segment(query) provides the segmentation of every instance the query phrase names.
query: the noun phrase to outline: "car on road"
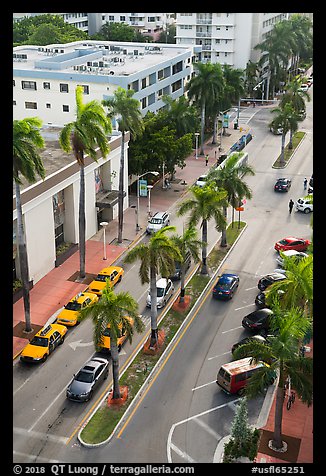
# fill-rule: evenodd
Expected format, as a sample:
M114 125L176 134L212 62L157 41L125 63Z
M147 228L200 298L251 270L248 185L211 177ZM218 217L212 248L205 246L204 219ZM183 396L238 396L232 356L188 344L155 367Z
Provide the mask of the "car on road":
M110 325L107 325L106 329L103 332L101 336L101 341L96 350L100 352L110 352L111 350L111 332ZM128 334L127 329L123 327L122 323L118 326L119 328L119 332L117 337L117 341L118 351L120 352L121 349L123 344L127 338ZM127 317L132 327L135 321L131 318L127 316Z
M263 331L267 331L270 326L270 319L273 315L273 311L268 308L263 308L254 311L247 315L242 319L242 326L246 329L256 332Z
M302 238L292 237L294 236L291 236L284 238L275 243L274 248L277 251L295 250L300 251L306 251L306 250L311 243L310 240Z
M61 324L67 326L73 326L78 325L80 321L78 316L80 310L99 300L97 294L85 292L83 293L79 293L64 306L64 308L57 317L56 322L57 324Z
M195 184L197 186L202 187L206 184L207 180L207 174L203 174L205 175L201 175L197 180Z
M174 291L174 287L172 283L171 279L165 278L161 278L156 282L157 296L157 308L163 308L171 297ZM146 301L146 305L147 307L151 307L151 296L150 291L149 289L148 294Z
M268 343L268 336L264 336L260 334L254 334L256 335L246 337L242 339L233 345L231 350L232 354L233 354L236 349L241 345L246 344L250 342L255 341L262 343Z
M181 263L177 261L175 263L175 268L173 274L169 276L169 279L173 280L177 280L181 279ZM186 254L186 258L184 263L185 265L185 272L190 268L191 262L191 256L190 252L187 252Z
M214 286L212 294L213 298L223 300L227 300L232 299L234 293L239 285L239 276L235 274L225 273L218 278L218 280Z
M92 281L88 287L85 292L89 293L93 293L97 295L97 296L101 296L104 289L106 285L107 278L112 286L113 286L120 282L123 276L124 272L123 268L118 266L108 266L110 267L103 268L98 274L96 278Z
M273 272L265 275L260 278L258 282L258 289L261 291L265 291L266 288L271 285L282 280L286 279L286 276L282 273Z
M34 363L45 362L50 353L54 351L58 345L60 345L64 342L65 336L67 332L67 327L62 325L56 324L49 324L40 329L26 346L21 353L20 357L20 361Z
M281 192L288 192L291 187L291 180L287 178L278 178L274 186L274 191Z
M310 86L306 83L302 84L299 88L299 90L306 92L308 91L309 87Z
M313 212L313 202L312 197L302 197L297 200L295 206L296 210L302 212L306 214L309 213Z
M284 266L284 258L289 258L297 260L299 260L308 256L308 254L303 252L301 252L294 250L289 250L285 251L281 251L279 256L276 259L277 263L282 267Z
M283 128L279 127L280 128L272 127L271 125L270 130L274 135L282 135L283 133Z
M66 396L69 400L81 402L89 401L92 397L93 393L100 384L108 377L109 369L109 361L103 358L94 357L90 360L74 375L72 380L69 384L66 391Z
M147 226L146 230L147 234L151 234L156 232L161 229L170 224L170 218L168 213L166 212L156 212L150 219Z

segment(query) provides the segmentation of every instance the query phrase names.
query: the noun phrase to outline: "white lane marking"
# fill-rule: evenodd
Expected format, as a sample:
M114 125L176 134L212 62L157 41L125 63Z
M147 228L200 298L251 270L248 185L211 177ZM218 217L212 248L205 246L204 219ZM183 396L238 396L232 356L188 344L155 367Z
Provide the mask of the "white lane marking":
M224 334L230 332L231 332L238 329L242 329L242 326L238 326L238 327L230 329L226 331L223 331L222 334Z
M215 438L218 440L221 438L221 435L220 435L216 432L208 425L202 421L197 418L195 418L194 421L203 428L210 434Z
M33 429L44 416L57 400L61 397L64 392L66 392L66 387L67 387L69 382L67 384L63 389L44 411L40 416L28 430L29 432L33 430Z
M256 304L252 303L238 308L235 308L234 311L241 310L246 308L251 307L255 305Z
M73 350L76 350L77 347L88 347L94 345L94 341L88 342L85 343L81 341L81 339L74 341L68 344Z
M230 354L232 352L230 351L220 354L217 355L212 357L210 357L206 360L212 360L216 358L220 357L224 355Z
M43 440L47 439L55 443L59 443L66 444L69 438L48 434L49 433L44 433L23 429L25 428L14 427L13 430L14 433L27 437L34 437L38 439Z
M188 461L190 463L196 463L196 461L191 458L188 454L182 451L172 443L171 444L171 449L180 456L184 459Z
M28 462L29 459L31 463L32 462L48 463L57 464L62 463L62 461L56 460L51 460L44 458L42 458L36 455L34 455L18 452L14 450L13 453L13 455L19 456L24 458L24 463Z
M24 381L22 385L21 385L13 392L13 396L27 383L30 379L30 377L28 378Z
M209 385L213 383L216 383L215 379L214 381L210 382L194 388L192 388L192 391L200 389Z
M254 287L246 288L245 291L248 291L253 289L256 289L258 287L256 286L252 286Z

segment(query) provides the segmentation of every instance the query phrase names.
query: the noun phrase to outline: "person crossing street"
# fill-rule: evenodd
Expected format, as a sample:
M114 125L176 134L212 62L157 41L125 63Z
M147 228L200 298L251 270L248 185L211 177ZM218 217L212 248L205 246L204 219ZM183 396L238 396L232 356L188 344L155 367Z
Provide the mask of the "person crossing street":
M289 212L291 215L292 211L294 205L294 201L291 199L290 198L289 205Z

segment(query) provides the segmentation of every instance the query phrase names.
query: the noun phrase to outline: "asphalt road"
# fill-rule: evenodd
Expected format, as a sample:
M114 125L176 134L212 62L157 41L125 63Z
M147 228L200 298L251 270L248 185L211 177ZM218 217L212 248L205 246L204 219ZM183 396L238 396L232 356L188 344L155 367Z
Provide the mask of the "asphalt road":
M253 199L247 202L242 217L248 224L238 243L223 265L223 269L240 274L240 286L232 301L226 303L213 301L209 292L201 307L143 398L133 416L108 445L93 450L80 447L76 434L85 418L105 393L110 380L98 390L92 401L84 405L67 401L65 391L71 377L94 352L91 323L87 321L69 332L61 349L53 353L44 366L22 366L18 361L14 365L14 462L163 462L211 462L218 441L229 433L237 398L228 396L217 387L215 380L218 367L231 359L230 349L233 343L247 333L241 326L242 317L256 308L253 303L257 290L257 282L260 276L276 268L276 253L273 248L275 241L288 235L311 237L310 216L299 213L288 214L288 202L290 198L294 200L303 195L303 178L312 174L312 104L307 103L307 118L299 129L307 131L307 136L287 168L281 171L270 168L280 150L281 137L270 134L267 127L270 117L269 111L257 107L240 114L240 123L248 120L255 138L246 146L250 163L255 169L256 175L245 179L253 191ZM124 266L126 272L122 281L117 287L117 291L129 290L139 302L139 308L148 330L150 326L149 311L145 306L148 285L142 286L138 277L139 264ZM274 181L281 176L292 178L292 187L290 193L280 194L273 191ZM135 335L132 346L126 342L120 354L121 368L143 337ZM262 401L252 401L249 406L250 421L254 424L258 416ZM209 227L210 247L219 238L212 223ZM181 232L183 220L175 217L172 210L172 222Z

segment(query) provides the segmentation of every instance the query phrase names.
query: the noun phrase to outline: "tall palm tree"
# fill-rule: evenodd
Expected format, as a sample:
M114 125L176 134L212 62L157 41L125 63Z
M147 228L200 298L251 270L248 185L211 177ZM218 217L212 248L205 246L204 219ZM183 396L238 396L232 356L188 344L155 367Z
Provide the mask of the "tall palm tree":
M251 189L248 186L242 179L245 175L255 175L254 169L250 166L246 164L237 165L243 152L238 153L233 153L228 159L223 167L212 169L208 175L208 182L212 181L218 189L224 189L227 193L227 203L223 208L223 212L225 219L225 223L227 223L227 205L232 205L233 209L239 206L239 201L245 198L251 199L252 195ZM223 247L227 247L226 226L222 229L221 246Z
M104 158L110 151L107 135L111 132L112 127L105 114L103 107L98 101L94 100L84 104L83 101L83 90L82 86L76 86L76 120L65 125L60 134L59 139L60 146L64 151L69 152L72 150L80 170L79 216L79 244L80 266L80 277L82 280L85 276L85 229L86 225L85 214L85 179L84 175L85 159L85 154L88 154L93 160L97 161L97 154L96 149L99 148L101 153Z
M123 235L123 208L124 186L124 173L125 161L124 156L125 134L129 130L134 138L142 134L144 128L140 108L140 103L138 99L133 98L134 92L133 90L126 90L119 86L114 92L114 96L115 97L101 101L103 105L108 108L108 117L111 118L117 116L117 121L122 134L120 162L119 181L118 215L118 243L122 243Z
M298 124L299 118L298 114L294 110L292 104L288 103L282 108L278 107L273 109L271 112L273 113L277 113L276 117L271 121L270 126L275 129L282 129L281 148L280 163L280 167L285 165L284 153L285 147L285 139L287 132L291 130L295 132L298 128Z
M180 204L177 213L180 216L190 212L188 222L188 226L196 226L199 222L202 229L202 259L201 274L208 275L207 260L207 229L208 221L212 218L215 222L217 231L222 231L226 225L226 221L222 210L227 202L227 191L223 190L218 191L212 186L206 185L201 188L197 186L191 187L192 197L185 200Z
M201 112L201 134L200 155L204 155L204 134L206 105L210 101L214 101L218 95L221 88L221 80L217 72L219 64L203 63L199 62L194 65L197 73L189 82L186 87L189 99L194 101L200 106Z
M183 233L183 235L179 235L175 234L171 238L178 248L180 252L182 257L182 261L180 263L181 278L180 293L179 301L180 303L184 302L185 290L185 281L186 263L185 265L187 253L190 253L194 260L199 261L199 249L203 243L197 239L197 232L196 228L192 226L187 228Z
M124 260L127 263L134 263L137 259L141 261L139 272L140 279L142 284L150 283L151 307L151 339L150 346L153 347L157 344L158 333L157 318L157 291L156 284L158 275L165 276L171 275L174 269L175 261L182 261L182 256L176 244L165 233L177 230L172 226L167 226L154 234L150 239L148 243L142 243L130 250Z
M94 323L93 334L94 343L96 348L100 345L103 333L108 325L110 328L110 352L112 359L113 389L113 399L121 397L119 385L119 361L117 340L120 334L122 328L126 334L129 342L132 342L132 338L135 330L139 333L144 330L144 325L138 312L138 304L131 295L127 292L114 293L108 280L104 289L100 300L87 307L83 308L79 313L81 320L90 317Z
M285 395L285 387L288 376L290 378L291 386L297 393L300 399L309 406L312 402L313 368L313 359L308 357L302 357L299 351L299 343L311 326L310 322L304 315L302 309L298 308L291 308L286 311L280 312L278 308L273 308L274 315L272 329L278 332L272 337L268 336L268 343L263 343L256 341L249 341L248 343L240 345L234 352L234 358L238 359L251 356L254 361L263 361L269 363L270 367L264 367L252 375L246 387L245 393L248 398L253 398L263 391L264 387L269 383L272 372L276 372L278 375L274 424L273 447L277 449L282 448L282 429L283 407Z
M244 73L244 86L246 90L246 94L250 97L256 97L254 96L253 95L254 91L254 87L257 85L260 71L260 66L259 68L258 63L253 62L249 60L246 66Z
M177 99L174 99L170 96L165 95L161 98L166 105L166 113L169 123L173 125L172 127L175 128L177 137L181 137L188 133L193 133L197 130L198 122L199 124L197 111L195 107L190 105L189 102L185 96L182 96Z
M30 308L29 283L29 277L28 262L24 229L21 199L20 188L22 184L21 176L25 178L30 183L35 182L38 174L43 180L45 177L45 170L38 150L44 147L44 140L40 133L40 129L42 122L38 117L33 118L28 118L13 121L13 177L15 184L17 219L17 233L18 251L20 266L20 271L23 290L23 296L25 319L25 332L28 333L32 331L31 325Z
M280 306L284 309L294 306L298 306L305 310L307 317L312 318L313 294L313 255L309 254L308 256L299 260L289 257L283 257L284 261L285 279L273 284L269 286L266 292L266 302L269 304L273 302L276 297L280 297ZM284 292L281 295L279 292L280 290Z
M300 59L312 58L313 37L312 32L312 23L310 19L304 16L297 14L293 14L289 20L294 36L294 44L293 48L294 62L293 73L297 75L297 70L299 65Z

